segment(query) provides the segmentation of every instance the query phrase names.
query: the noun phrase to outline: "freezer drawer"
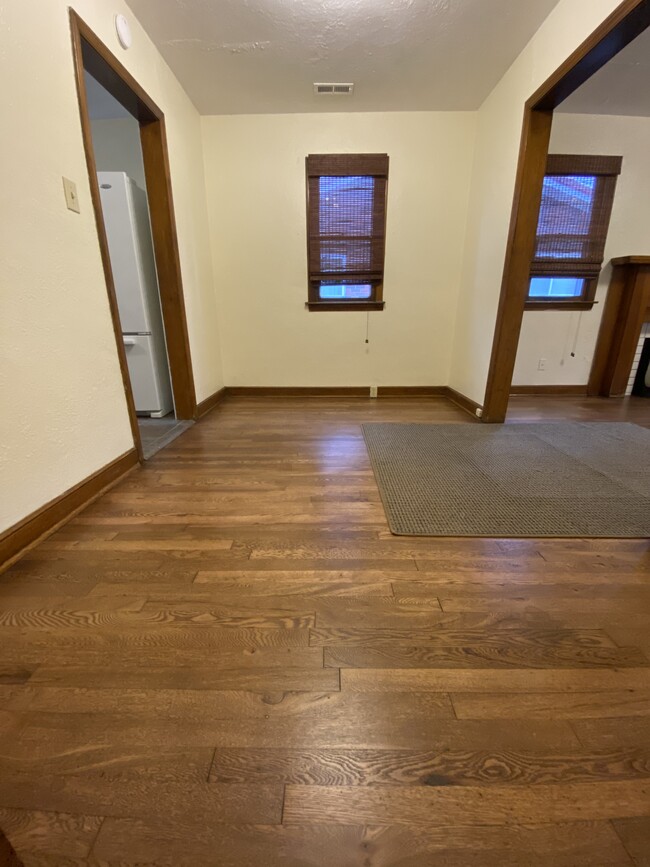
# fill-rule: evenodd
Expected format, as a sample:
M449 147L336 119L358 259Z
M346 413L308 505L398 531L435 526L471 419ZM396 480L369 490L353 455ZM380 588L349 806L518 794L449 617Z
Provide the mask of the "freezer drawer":
M173 405L168 371L157 354L154 338L150 335L123 335L124 343L136 409L139 414L162 416L172 411Z

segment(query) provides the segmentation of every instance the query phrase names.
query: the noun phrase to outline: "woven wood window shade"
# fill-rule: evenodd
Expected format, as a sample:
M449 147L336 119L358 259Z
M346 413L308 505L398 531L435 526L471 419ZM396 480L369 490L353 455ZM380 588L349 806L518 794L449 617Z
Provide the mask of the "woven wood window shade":
M617 177L621 170L622 158L614 156L566 155L548 155L547 165L537 231L536 248L531 267L531 276L566 276L594 278L599 275L603 262L605 245L611 214Z
M388 176L388 156L384 154L328 154L324 155L309 155L306 160L309 302L321 302L323 286L344 286L346 294L342 295L342 304L381 302L384 268L387 182Z

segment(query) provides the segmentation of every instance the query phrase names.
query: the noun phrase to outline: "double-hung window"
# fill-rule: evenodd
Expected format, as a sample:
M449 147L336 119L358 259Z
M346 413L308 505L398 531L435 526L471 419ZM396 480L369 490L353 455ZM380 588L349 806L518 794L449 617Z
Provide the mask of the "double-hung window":
M382 309L385 247L388 158L387 154L323 154L306 157L307 191L308 285L308 307L312 310L337 310Z
M621 170L622 158L617 156L557 155L548 156L537 229L535 254L531 264L527 309L555 307L587 307L593 303L604 256L605 245L612 208L617 178Z

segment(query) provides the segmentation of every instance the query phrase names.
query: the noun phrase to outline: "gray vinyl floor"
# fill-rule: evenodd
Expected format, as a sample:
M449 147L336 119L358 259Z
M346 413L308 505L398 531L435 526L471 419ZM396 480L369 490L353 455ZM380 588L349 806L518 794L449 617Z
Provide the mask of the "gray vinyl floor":
M138 424L142 441L144 457L148 459L170 443L195 423L190 420L178 420L172 416L160 419L144 418L138 418Z

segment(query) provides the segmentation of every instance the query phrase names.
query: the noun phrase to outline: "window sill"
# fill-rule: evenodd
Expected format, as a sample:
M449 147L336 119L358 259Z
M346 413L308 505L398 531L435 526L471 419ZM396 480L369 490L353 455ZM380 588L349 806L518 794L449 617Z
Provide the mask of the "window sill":
M308 301L305 306L311 311L321 312L328 311L380 311L384 309L385 301Z
M541 301L527 301L524 308L526 311L535 310L591 310L597 301L561 301L543 300Z

